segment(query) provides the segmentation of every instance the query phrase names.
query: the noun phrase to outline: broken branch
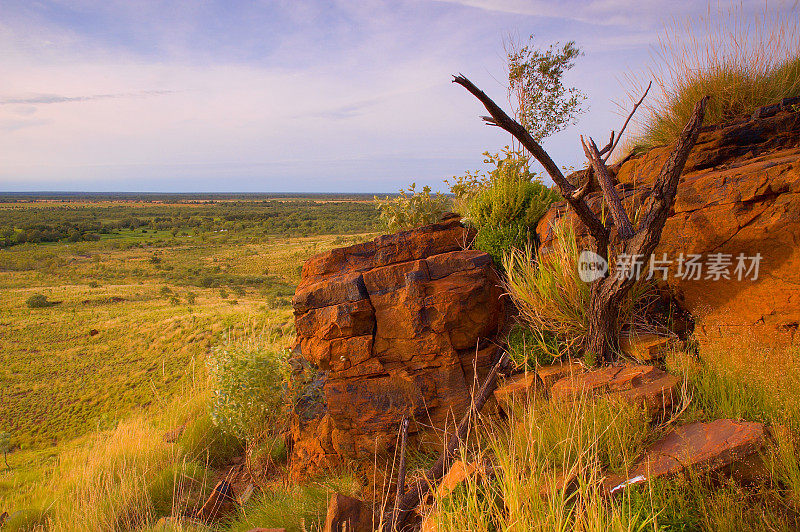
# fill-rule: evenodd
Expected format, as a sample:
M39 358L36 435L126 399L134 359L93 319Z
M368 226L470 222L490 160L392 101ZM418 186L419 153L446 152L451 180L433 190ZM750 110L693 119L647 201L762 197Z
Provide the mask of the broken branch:
M395 526L400 529L408 515L418 505L434 484L438 482L450 468L453 456L467 436L473 416L479 413L496 388L498 372L507 359L508 354L504 352L492 369L487 377L478 394L473 400L461 420L455 432L437 461L425 474L423 478L417 481L412 489L405 493L401 499L396 514Z
M570 205L598 243L598 248L604 248L608 240L609 235L608 230L591 210L582 198L575 199L575 187L565 177L549 155L521 124L508 116L495 102L463 75L453 77L453 82L462 86L480 101L491 115L493 125L497 125L514 136L545 169L553 180L564 198Z
M616 147L619 141L622 137L623 133L632 117L647 95L652 85L652 81L651 81L640 99L634 106L624 123L619 133L616 138L616 142L612 143L607 154L603 160L604 164L608 160ZM612 142L614 138L614 134L612 130ZM606 152L601 151L601 154Z
M631 222L626 212L610 176L608 170L594 141L590 137L587 143L581 135L581 143L587 158L590 160L604 197L609 206L611 214L620 236L626 240L634 235L634 230Z

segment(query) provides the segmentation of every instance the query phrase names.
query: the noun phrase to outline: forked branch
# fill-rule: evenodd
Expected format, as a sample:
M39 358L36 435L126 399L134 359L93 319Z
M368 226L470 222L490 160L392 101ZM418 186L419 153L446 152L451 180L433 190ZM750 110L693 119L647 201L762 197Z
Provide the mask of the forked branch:
M626 212L606 166L601 157L601 154L593 140L590 137L587 143L581 135L581 142L585 155L590 161L605 200L609 206L611 214L619 234L622 239L626 240L634 235L634 231L633 226Z

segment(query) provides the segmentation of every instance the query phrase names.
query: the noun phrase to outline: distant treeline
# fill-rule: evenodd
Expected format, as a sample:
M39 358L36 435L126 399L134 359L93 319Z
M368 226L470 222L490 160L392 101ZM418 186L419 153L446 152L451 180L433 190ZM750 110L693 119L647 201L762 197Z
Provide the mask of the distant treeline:
M304 199L320 201L371 201L375 194L371 193L136 193L114 192L0 192L0 203L27 203L41 201L51 201L68 203L73 202L97 202L120 201L142 203L210 203L235 200L250 201L259 201L279 199L299 200Z
M71 202L55 203L51 200L27 203L19 197L17 203L0 208L0 248L28 242L35 243L65 241L75 242L100 239L105 235L119 234L132 231L168 231L175 235L230 231L244 231L272 235L345 234L373 231L378 227L378 212L375 203L355 200L349 195L347 200L300 199L236 201L231 199L188 202L185 194L180 205L161 197L157 202L145 203L130 200L124 203L107 203L113 200L107 196L99 200L96 194L88 205L82 197L73 196Z

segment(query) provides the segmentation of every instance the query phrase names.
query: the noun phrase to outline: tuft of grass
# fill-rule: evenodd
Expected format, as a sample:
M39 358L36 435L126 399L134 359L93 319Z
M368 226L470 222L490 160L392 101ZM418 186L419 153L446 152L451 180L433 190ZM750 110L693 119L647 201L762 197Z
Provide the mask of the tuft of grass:
M155 523L160 517L185 513L197 509L211 482L210 475L203 465L189 460L178 447L163 442L158 427L141 417L122 422L112 431L95 435L84 445L62 453L49 481L50 497L45 507L52 511L47 523L48 529L68 532L88 530L133 530Z
M690 20L683 24L676 23L667 27L660 37L660 47L649 72L661 94L648 108L649 114L644 120L643 132L633 143L643 147L651 147L670 143L676 139L691 115L695 103L706 95L711 96L705 115L705 123L721 123L751 113L760 107L778 102L782 98L800 95L800 29L798 18L769 11L767 6L758 17L746 14L742 5L712 13L711 6L707 15L699 20Z
M506 275L505 286L519 310L521 319L537 334L553 334L558 342L558 355L578 353L585 344L588 331L588 311L590 300L590 286L579 278L577 244L574 232L563 223L556 226L554 244L552 248L535 256L532 248L527 247L523 250L511 249L504 255L503 262Z
M507 350L511 361L518 370L534 370L539 366L551 364L558 355L558 342L554 334L547 331L534 330L519 324L515 324L509 333L507 341Z
M271 528L285 528L287 532L303 532L307 530L321 530L330 495L336 492L356 497L360 486L352 475L335 475L325 479L303 485L287 485L270 488L263 492L241 510L240 514L227 522L224 527L225 532L246 532L256 527Z
M630 516L622 505L609 505L601 493L602 470L623 470L639 455L646 441L649 421L642 408L605 399L591 399L584 397L574 402L533 402L521 404L513 410L505 427L492 429L488 435L485 452L494 458L496 478L478 475L470 476L460 488L438 501L430 517L436 530L639 530L652 525L656 511L652 508Z

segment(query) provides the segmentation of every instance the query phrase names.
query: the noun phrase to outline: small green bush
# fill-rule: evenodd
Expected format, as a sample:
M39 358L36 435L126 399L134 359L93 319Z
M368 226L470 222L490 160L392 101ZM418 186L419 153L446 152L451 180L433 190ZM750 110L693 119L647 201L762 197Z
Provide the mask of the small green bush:
M484 227L479 230L473 243L474 248L485 252L489 254L497 265L502 265L502 260L504 253L511 249L523 248L527 246L535 247L537 242L535 233L530 228L516 223L512 224L492 227Z
M49 307L54 305L54 303L48 300L47 296L40 294L35 294L26 299L26 305L30 308L44 308Z
M383 201L377 197L374 198L379 208L381 221L386 229L393 232L412 228L437 222L449 208L449 201L447 197L438 192L432 196L430 186L424 186L420 193L415 190L416 184L412 183L406 190L399 190L399 196L392 198L387 195Z
M284 394L288 371L284 353L277 351L268 342L230 342L225 345L214 349L208 361L213 391L211 406L211 414L214 422L224 430L245 441L266 431L279 431L285 422Z
M478 231L474 247L490 254L498 266L502 266L502 254L512 249L523 249L537 244L535 229L537 223L555 201L560 199L559 192L543 184L539 176L530 170L530 157L507 147L498 154L485 153L485 163L493 167L482 175L476 172L457 177L451 183L451 191L455 194L466 221Z

